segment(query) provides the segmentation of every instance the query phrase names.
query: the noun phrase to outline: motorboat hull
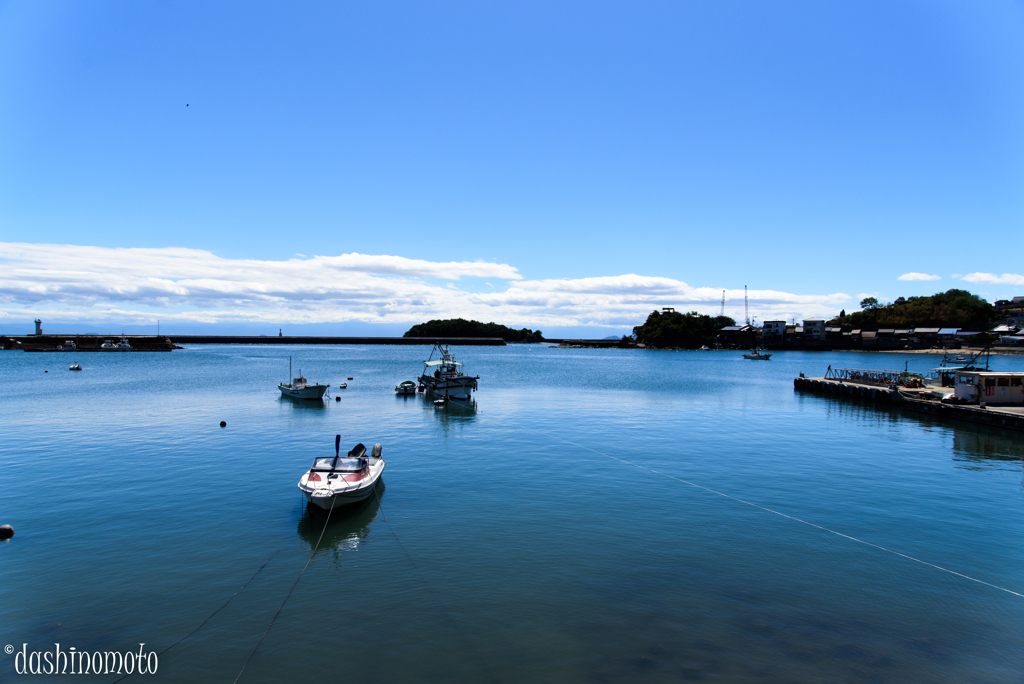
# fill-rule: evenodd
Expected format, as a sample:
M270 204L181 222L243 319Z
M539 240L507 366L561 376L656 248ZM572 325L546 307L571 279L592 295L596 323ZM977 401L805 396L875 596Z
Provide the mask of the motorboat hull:
M303 387L295 388L289 387L280 383L279 388L283 396L294 399L315 400L321 400L329 386L324 385L308 385Z
M298 482L298 487L309 503L326 511L343 506L364 501L372 495L377 484L381 478L385 464L383 459L370 459L370 463L357 481L349 481L350 476L336 480L329 486L320 481L313 483L308 482L309 472Z
M308 503L312 504L326 511L352 504L364 501L371 496L378 481L374 481L373 483L355 491L338 493L329 496L317 495L317 492L303 491Z

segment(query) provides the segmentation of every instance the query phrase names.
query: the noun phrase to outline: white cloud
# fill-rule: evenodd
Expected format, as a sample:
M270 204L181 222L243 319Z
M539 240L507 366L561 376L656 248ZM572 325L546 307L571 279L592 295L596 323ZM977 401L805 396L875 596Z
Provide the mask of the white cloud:
M1006 284L1024 286L1024 275L1007 273L1000 275L979 272L972 273L962 276L963 280L973 283L986 284Z
M909 272L899 276L897 280L904 281L932 281L939 280L942 278L937 275L933 275L917 272Z
M66 320L166 321L316 323L354 320L385 323L414 323L433 318L460 317L534 327L567 326L634 326L652 310L665 306L716 314L720 308L721 288L695 287L677 279L632 274L574 279L523 280L515 266L489 262L432 262L395 256L350 254L277 261L221 258L207 251L181 248L119 249L83 246L0 243L0 316L46 315ZM752 290L748 293L751 317L785 319L831 315L851 302L848 294L801 295L769 290ZM479 294L460 289L456 281L467 276L504 279L508 286ZM742 319L743 290L727 290L727 315ZM424 279L443 279L443 284Z

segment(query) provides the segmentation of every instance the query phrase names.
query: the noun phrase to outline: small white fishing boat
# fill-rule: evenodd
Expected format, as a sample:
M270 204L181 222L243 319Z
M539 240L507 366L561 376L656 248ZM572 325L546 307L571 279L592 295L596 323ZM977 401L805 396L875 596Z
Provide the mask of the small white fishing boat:
M128 341L126 336L122 335L119 342L116 347L117 350L122 351L130 351L132 348Z
M101 350L117 350L117 345L110 340L104 340L101 346Z
M771 353L763 353L755 348L752 352L744 354L744 359L757 360L769 360L772 355Z
M424 369L417 381L429 392L447 399L466 401L471 400L472 392L478 388L479 376L469 376L464 374L462 370L463 364L457 362L446 345L436 344L433 349L429 358L424 363ZM436 353L438 358L434 358Z
M404 381L395 387L395 393L401 395L414 395L417 391L417 386L415 382L411 381Z
M72 371L81 371L82 369L81 365L77 363L74 363L69 366L69 370Z
M358 444L344 457L340 456L340 435L336 435L336 456L316 458L310 470L300 478L298 486L309 502L324 510L328 510L364 500L370 496L381 477L385 465L380 444L375 444L369 457L364 444Z
M346 389L347 387L347 383L343 382L338 386L340 390L341 389Z
M294 399L321 400L326 391L331 386L316 384L310 385L305 377L302 376L300 368L300 373L298 377L293 377L291 383L280 383L279 388L282 395ZM289 376L292 376L292 360L289 356Z

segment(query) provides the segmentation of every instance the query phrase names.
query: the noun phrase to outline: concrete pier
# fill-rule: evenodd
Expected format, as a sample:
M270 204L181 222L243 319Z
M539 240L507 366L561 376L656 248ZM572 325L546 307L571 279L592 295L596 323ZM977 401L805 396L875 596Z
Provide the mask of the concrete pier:
M945 404L933 398L933 388L897 388L848 382L822 377L814 378L801 376L794 379L794 388L799 391L830 395L840 398L897 406L903 410L1015 430L1024 431L1024 407L1010 406L995 406L981 407L977 405Z

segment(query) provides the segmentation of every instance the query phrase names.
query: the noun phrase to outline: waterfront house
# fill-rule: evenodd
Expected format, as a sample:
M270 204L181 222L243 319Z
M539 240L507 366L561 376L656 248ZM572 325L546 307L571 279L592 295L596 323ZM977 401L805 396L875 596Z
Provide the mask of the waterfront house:
M975 403L983 402L987 405L1024 405L1024 372L1006 372L972 371L956 371L954 396L960 400Z
M773 321L764 321L762 327L762 335L765 341L783 341L787 326L786 321L771 320Z
M803 334L805 342L811 340L817 342L825 339L825 321L822 319L804 319L803 324Z

